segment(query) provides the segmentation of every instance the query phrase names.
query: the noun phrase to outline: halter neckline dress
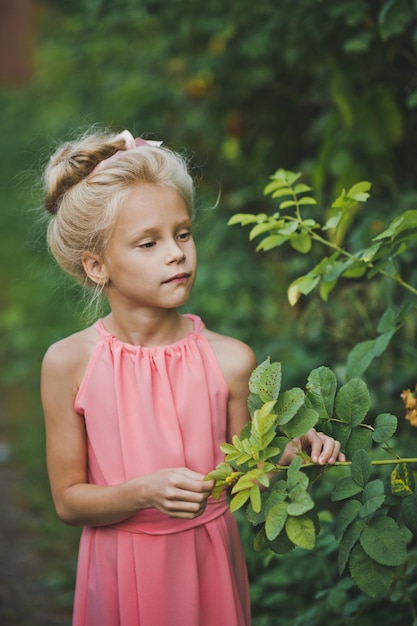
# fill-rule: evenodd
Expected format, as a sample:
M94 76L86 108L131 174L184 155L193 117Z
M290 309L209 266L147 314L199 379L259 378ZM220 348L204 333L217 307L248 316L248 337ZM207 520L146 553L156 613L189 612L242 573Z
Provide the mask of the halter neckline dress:
M154 472L162 468L187 467L205 475L224 459L219 447L226 438L226 414L228 390L211 346L203 334L204 325L198 316L186 315L193 323L193 330L183 339L167 346L143 347L125 343L108 333L101 319L95 323L98 339L75 400L75 411L84 416L88 446L88 481L100 485L119 484L140 475ZM118 524L83 528L79 551L72 626L250 626L250 614L248 584L245 560L236 524L224 496L218 501L209 498L205 513L194 520L180 520L165 516L156 509L146 509Z

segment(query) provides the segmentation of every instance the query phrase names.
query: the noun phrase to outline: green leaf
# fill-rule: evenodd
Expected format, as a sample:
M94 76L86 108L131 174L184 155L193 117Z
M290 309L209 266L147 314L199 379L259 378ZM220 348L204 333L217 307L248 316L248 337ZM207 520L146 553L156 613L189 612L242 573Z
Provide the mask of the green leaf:
M314 508L314 502L309 494L301 485L297 485L294 489L291 490L290 495L291 502L288 504L287 511L289 515L296 516L304 515L305 513Z
M403 517L404 522L408 529L417 537L417 494L413 492L413 494L406 497L401 500L401 510Z
M294 200L287 200L289 201L284 201L280 203L280 209L292 208L297 206L297 202Z
M293 281L288 289L288 299L291 306L295 305L301 295L306 295L312 291L318 283L321 277L309 275L305 275Z
M397 566L402 564L406 561L407 557L406 543L404 534L394 520L390 517L379 515L372 518L365 527L360 537L360 542L362 547L366 554L378 563L382 565L393 566Z
M227 225L233 225L240 224L243 226L247 225L251 223L257 223L259 219L257 215L251 214L244 214L240 213L234 215L228 220ZM267 218L267 214L260 214L263 215Z
M326 367L322 366L311 371L308 377L306 386L307 392L307 396L311 408L317 411L319 419L328 419L332 417L333 413L334 402L337 386L336 376L332 370Z
M287 502L278 502L271 508L266 517L265 528L265 532L268 540L273 541L280 533L284 527L286 521L288 516L287 511Z
M285 186L275 190L272 194L272 198L283 197L287 196L291 196L293 195L292 191L289 187Z
M316 205L317 203L317 202L314 198L310 197L303 197L298 200L299 205Z
M392 568L380 564L376 562L366 554L360 545L356 544L352 551L349 561L349 567L352 578L358 587L366 594L373 598L378 598L387 594L392 583L393 577L393 572Z
M280 394L276 404L277 422L278 425L283 425L290 421L302 406L303 406L305 397L304 392L299 388L293 388Z
M276 421L277 417L275 412L273 412L276 403L275 400L265 402L265 403L259 410L255 411L252 422L252 432L256 431L260 436L265 435L274 425Z
M334 421L332 424L332 433L333 437L341 443L341 447L344 452L345 450L352 432L352 428L348 425L338 421Z
M366 451L359 449L354 454L352 459L351 474L353 479L357 484L363 488L368 481L371 474L372 467L370 458Z
M361 449L366 451L370 451L372 447L372 439L373 431L363 426L359 425L351 430L350 434L345 447L345 452L348 457L352 457L356 450Z
M277 362L274 362L269 364L269 365L261 374L259 382L259 395L262 401L266 403L267 401L277 400L280 392L282 376L281 368L281 364Z
M268 221L263 223L257 224L250 230L249 236L249 240L251 241L259 235L269 231L273 228L272 224Z
M383 481L377 479L366 484L364 489L362 498L363 502L363 506L360 512L360 517L364 518L374 513L384 504L385 500L385 496L384 485Z
M230 504L230 510L233 512L237 511L240 508L249 500L251 488L248 488L244 490L239 492L231 499Z
M261 509L261 494L260 489L258 485L254 485L250 490L250 502L254 512L259 513Z
M300 183L294 186L294 192L297 196L298 195L301 193L312 191L312 188L309 186L303 183Z
M305 434L309 430L315 426L318 420L318 415L316 411L312 409L307 408L304 406L299 409L299 410L295 416L285 425L285 434L291 439L297 438Z
M413 473L410 467L407 463L399 463L392 472L391 477L391 490L392 494L402 497L408 496L413 494L415 486L415 481Z
M288 236L276 235L270 235L265 238L260 242L256 248L256 251L260 251L262 250L266 252L285 243L288 239Z
M388 307L384 313L381 317L377 326L378 333L382 334L388 332L396 327L397 320L395 312L392 308Z
M358 500L352 498L346 502L344 504L337 517L336 522L336 526L335 535L336 539L340 539L348 527L358 516L360 510L362 506Z
M348 527L340 543L338 558L338 568L339 574L341 576L347 564L353 548L356 545L365 526L365 521L356 518Z
M271 364L270 357L268 357L255 368L251 374L249 381L249 388L251 392L255 394L259 394L259 387L261 379L265 371L269 368Z
M398 329L394 328L378 336L375 340L374 349L374 353L375 357L380 357L387 348L394 334L395 334Z
M331 496L331 500L335 502L349 498L356 495L361 492L362 492L363 488L350 476L345 476L338 481L333 489Z
M355 345L354 347L350 352L347 359L347 364L346 375L348 379L361 376L365 372L376 356L374 351L375 345L375 340L365 340Z
M307 254L311 250L312 246L312 242L311 237L307 234L301 234L290 239L290 243L293 248L298 252L302 254Z
M351 380L340 388L336 396L335 403L335 409L338 416L341 420L352 427L356 426L362 422L368 412L370 403L369 392L366 383L360 379L356 378Z
M397 417L393 415L388 413L384 413L377 416L375 420L374 427L374 431L372 437L373 441L380 444L388 441L393 435L397 429Z
M371 189L371 183L366 181L362 181L352 186L347 193L348 197L358 202L366 202L371 195L367 192Z
M299 547L310 550L314 548L316 540L316 532L314 524L311 518L305 515L304 516L292 517L293 516L288 517L285 526L288 537L292 543Z

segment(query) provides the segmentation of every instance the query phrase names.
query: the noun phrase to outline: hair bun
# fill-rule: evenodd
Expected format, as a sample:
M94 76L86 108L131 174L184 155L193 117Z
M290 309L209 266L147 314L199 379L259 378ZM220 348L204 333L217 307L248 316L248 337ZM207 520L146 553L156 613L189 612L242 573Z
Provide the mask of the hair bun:
M67 190L77 184L89 175L99 162L109 157L124 147L124 140L118 139L104 135L93 134L75 143L65 143L52 155L45 171L45 179L46 193L44 201L44 206L47 211L54 215L58 212L61 201Z

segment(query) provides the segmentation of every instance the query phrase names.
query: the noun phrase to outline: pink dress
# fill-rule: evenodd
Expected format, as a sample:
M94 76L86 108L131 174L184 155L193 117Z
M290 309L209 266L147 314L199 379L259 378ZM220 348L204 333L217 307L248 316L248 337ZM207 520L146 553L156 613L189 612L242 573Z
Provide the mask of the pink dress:
M218 445L226 439L226 411L228 390L211 346L202 333L204 326L199 317L188 315L195 327L185 338L171 345L146 348L123 343L106 331L100 319L95 325L99 338L75 401L75 408L85 419L88 441L88 482L102 485L117 484L162 468L183 467L205 474L224 459ZM144 510L123 522L109 526L84 528L80 544L74 605L73 626L250 626L250 612L246 565L236 524L224 497L218 502L210 498L204 514L194 520L180 520L167 517L155 509Z

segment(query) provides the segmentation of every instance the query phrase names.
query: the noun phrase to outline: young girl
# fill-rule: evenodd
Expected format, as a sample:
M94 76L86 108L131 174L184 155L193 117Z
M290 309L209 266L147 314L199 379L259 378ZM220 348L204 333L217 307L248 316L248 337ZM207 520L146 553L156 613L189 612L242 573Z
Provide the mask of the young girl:
M203 479L223 458L218 445L239 432L249 418L247 407L248 379L256 364L253 352L243 342L207 330L198 316L178 314L177 308L186 304L196 277L196 253L191 231L194 189L183 159L174 152L124 132L119 135L92 134L58 149L47 166L45 208L49 211L48 244L58 263L78 280L107 295L111 313L91 326L49 347L42 365L42 399L46 422L48 470L53 498L59 519L69 524L85 525L80 543L73 617L73 626L248 626L250 622L249 594L245 562L235 522L224 496L218 502L209 497L214 483ZM311 450L312 459L323 464L341 458L339 443L312 429L303 441L285 450L282 461L288 461L301 443Z

